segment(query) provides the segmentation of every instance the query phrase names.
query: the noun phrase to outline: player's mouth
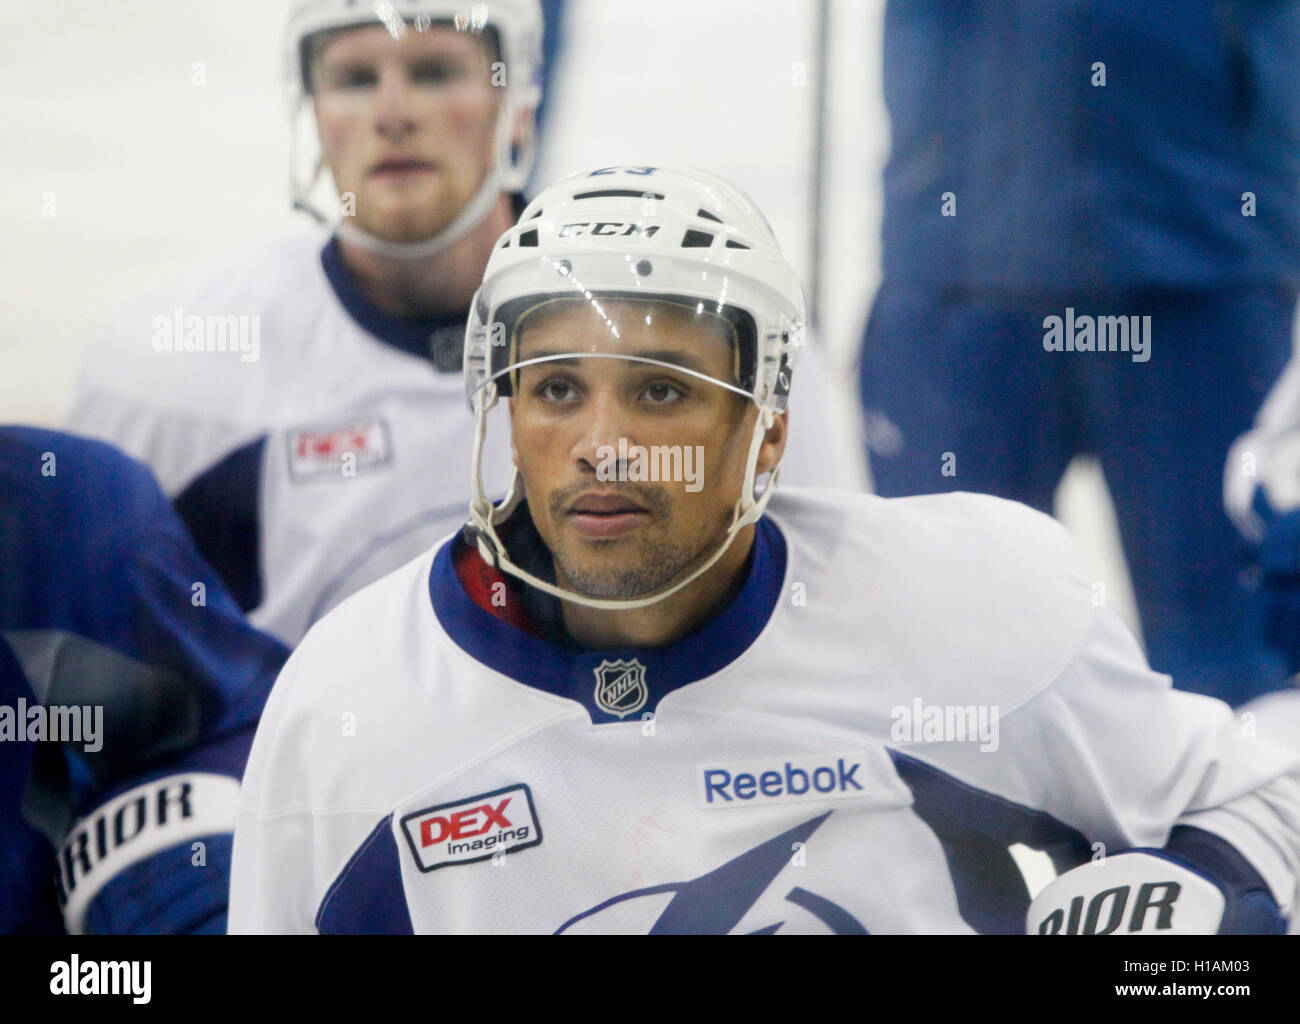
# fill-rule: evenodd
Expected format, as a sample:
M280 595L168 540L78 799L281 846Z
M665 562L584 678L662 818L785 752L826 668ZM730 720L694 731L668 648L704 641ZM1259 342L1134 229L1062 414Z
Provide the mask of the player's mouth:
M385 159L373 165L369 172L370 176L392 179L397 179L435 172L438 168L434 163L414 158L399 158L395 157Z
M640 526L650 518L650 512L634 501L622 495L588 492L576 498L566 512L566 517L580 535L593 539L607 539L620 536Z

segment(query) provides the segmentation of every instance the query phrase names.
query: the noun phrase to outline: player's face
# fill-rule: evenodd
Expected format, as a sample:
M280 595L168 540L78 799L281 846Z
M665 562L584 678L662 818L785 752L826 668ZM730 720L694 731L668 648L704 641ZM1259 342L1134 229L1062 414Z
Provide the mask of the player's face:
M534 524L552 554L559 585L594 597L627 598L648 595L680 579L709 557L724 540L741 489L757 408L743 396L675 369L622 359L574 358L519 369L511 404L513 448ZM526 328L520 340L519 361L573 351L613 352L659 359L726 381L734 380L732 343L718 328L706 326L676 307L644 302L604 303L604 318L586 305L571 304ZM784 443L784 421L762 450L758 471L769 469ZM653 476L656 461L660 480L635 480L638 445L648 453L640 476Z
M378 237L399 242L419 241L441 232L469 202L494 164L494 138L500 90L493 86L490 58L480 37L437 24L421 31L409 25L401 38L394 38L384 26L376 25L341 31L321 43L312 65L316 120L323 159L331 171L340 195L354 194L357 225Z

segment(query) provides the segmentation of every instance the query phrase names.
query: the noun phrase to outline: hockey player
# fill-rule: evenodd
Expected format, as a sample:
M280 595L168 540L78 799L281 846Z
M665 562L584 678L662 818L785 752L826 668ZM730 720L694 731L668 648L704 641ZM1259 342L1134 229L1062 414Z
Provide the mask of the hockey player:
M462 413L459 378L465 317L493 244L524 206L519 195L532 165L541 75L542 13L538 1L403 0L382 6L338 0L308 0L294 4L285 49L296 121L310 107L319 141L319 170L328 168L344 214L332 231L312 233L246 254L178 294L151 298L126 313L89 353L70 429L106 438L151 465L199 544L254 622L292 645L321 614L350 593L417 555L464 520L472 426ZM499 496L508 481L508 455L503 445L484 454L486 486ZM311 210L313 178L294 164L295 204ZM805 426L800 437L813 453L823 440ZM829 480L809 458L808 477Z
M320 160L294 159L291 178L294 205L313 211L312 189L322 169L331 174L343 215L335 226L257 248L174 294L153 297L128 310L88 352L69 428L108 439L149 464L209 559L255 622L293 644L322 608L420 552L463 518L470 435L460 407L459 369L466 311L494 240L513 222L533 157L543 26L539 0L505 0L477 6L451 0L401 0L381 6L338 0L299 0L292 9L284 46L295 132L308 109L314 117ZM490 478L505 452L487 460Z
M0 821L4 867L0 874L0 932L224 933L236 791L258 716L288 650L251 627L202 558L146 467L101 443L35 428L0 428L0 732Z
M1244 552L1217 499L1222 458L1286 363L1300 285L1300 80L1288 55L1300 47L1300 4L1257 0L1188 0L1175 4L1049 0L896 0L885 7L884 92L890 111L892 152L883 176L882 283L865 330L859 383L877 492L889 497L946 490L986 491L1049 511L1062 475L1075 456L1096 456L1109 486L1150 663L1184 688L1238 704L1285 683L1283 665L1260 641L1256 605L1243 579Z
M542 191L493 251L466 338L466 379L480 446L493 429L509 429L517 476L499 507L479 487L466 531L345 602L310 633L279 677L257 735L239 800L230 923L237 932L991 932L1169 932L1278 930L1300 860L1300 758L1237 730L1226 704L1169 689L1109 608L1096 606L1066 533L1048 517L1000 499L963 494L897 500L776 486L787 435L786 405L805 315L801 287L760 213L738 190L705 174L628 167L569 177ZM1022 877L1004 868L1011 843L1047 848L1076 864L1031 900ZM644 193L654 195L656 232L634 230ZM509 424L488 425L492 408L509 409Z

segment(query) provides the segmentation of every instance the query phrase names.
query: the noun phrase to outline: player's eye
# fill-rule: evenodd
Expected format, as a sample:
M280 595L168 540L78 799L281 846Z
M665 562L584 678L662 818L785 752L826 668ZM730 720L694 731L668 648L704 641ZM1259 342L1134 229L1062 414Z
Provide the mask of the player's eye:
M577 401L580 396L579 391L569 378L552 376L537 385L533 392L536 396L544 402L555 405L571 404Z
M664 380L655 380L646 385L642 391L642 395L650 404L657 405L671 404L680 400L686 396L686 392L684 388L676 383Z
M460 78L463 73L463 68L453 62L439 59L417 61L410 66L409 71L410 79L413 83L437 85Z
M378 81L378 73L374 67L362 64L355 64L333 68L325 74L326 86L337 89L361 89L375 86Z

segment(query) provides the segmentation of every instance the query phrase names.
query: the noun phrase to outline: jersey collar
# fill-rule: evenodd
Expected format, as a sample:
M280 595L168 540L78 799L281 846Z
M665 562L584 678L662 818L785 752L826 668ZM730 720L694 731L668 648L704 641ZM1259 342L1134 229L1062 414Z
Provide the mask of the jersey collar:
M436 368L445 372L460 372L468 308L439 316L406 318L393 316L372 303L362 292L343 260L337 235L330 237L320 255L322 267L333 292L350 317L366 332L381 342L420 358L431 360ZM511 199L516 218L521 214L526 205L522 195L513 195Z
M321 253L321 264L332 289L345 310L363 330L381 342L420 358L429 359L442 369L437 355L445 335L448 343L454 341L453 334L458 337L462 345L468 310L434 317L400 318L385 312L365 297L343 260L338 237L332 235ZM458 364L452 370L460 370Z
M435 557L429 577L429 591L433 609L443 629L459 647L476 660L522 684L582 703L594 724L636 721L655 710L659 701L674 690L719 672L750 648L765 627L783 591L788 547L780 529L766 516L757 523L747 579L733 600L710 620L671 646L659 648L627 648L601 651L571 650L555 645L491 614L470 598L455 570L455 546L462 543L459 534L444 544ZM623 697L611 711L611 697L622 691Z

